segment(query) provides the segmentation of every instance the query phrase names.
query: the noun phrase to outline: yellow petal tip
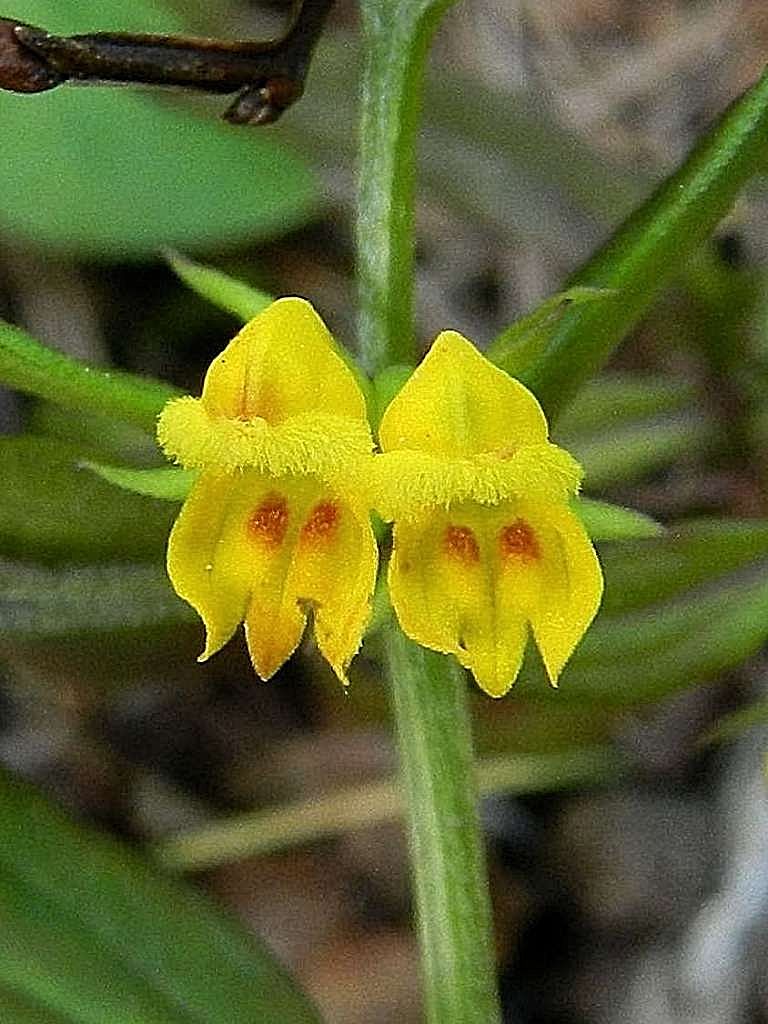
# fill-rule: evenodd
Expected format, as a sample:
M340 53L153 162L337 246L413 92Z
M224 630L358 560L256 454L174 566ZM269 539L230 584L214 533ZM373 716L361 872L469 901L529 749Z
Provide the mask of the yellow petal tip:
M500 688L492 688L486 685L475 676L473 676L477 684L485 695L495 700L498 700L504 697L510 690L514 682L514 681Z

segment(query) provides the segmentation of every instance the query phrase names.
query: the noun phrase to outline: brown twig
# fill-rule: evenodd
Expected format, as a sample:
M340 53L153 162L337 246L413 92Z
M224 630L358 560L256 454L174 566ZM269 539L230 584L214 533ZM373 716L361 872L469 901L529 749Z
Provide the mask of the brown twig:
M265 124L274 122L302 93L311 55L334 0L295 0L294 17L287 34L280 40L228 42L167 36L100 33L63 37L12 19L0 18L0 88L23 93L43 92L67 82L92 83L138 83L177 87L218 94L239 93L223 116L235 124Z

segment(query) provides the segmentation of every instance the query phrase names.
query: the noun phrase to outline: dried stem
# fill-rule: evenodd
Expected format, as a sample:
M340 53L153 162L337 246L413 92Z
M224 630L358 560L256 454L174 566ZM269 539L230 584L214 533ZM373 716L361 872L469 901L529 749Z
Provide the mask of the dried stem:
M334 0L298 0L291 26L283 39L264 41L224 41L167 36L101 33L66 37L55 36L42 29L11 19L0 19L0 88L26 93L46 91L67 82L96 84L113 83L136 83L177 87L219 94L240 93L225 113L226 120L239 124L270 124L301 96L312 52Z

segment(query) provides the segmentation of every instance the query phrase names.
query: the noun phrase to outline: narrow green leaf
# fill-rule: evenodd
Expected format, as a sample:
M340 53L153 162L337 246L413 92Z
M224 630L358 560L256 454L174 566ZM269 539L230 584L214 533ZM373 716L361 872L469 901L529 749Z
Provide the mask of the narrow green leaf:
M166 504L143 497L121 493L108 483L82 468L78 451L52 440L30 436L0 437L0 555L51 561L96 561L109 558L135 561L161 557L175 511Z
M242 815L177 836L158 845L157 858L165 867L180 871L203 870L247 857L281 851L399 818L402 814L402 802L396 780L391 779L380 782L369 783L280 807ZM479 792L484 795L503 793L519 795L583 787L616 778L620 765L615 753L607 747L592 747L561 754L505 755L477 760L476 767Z
M514 179L514 196L511 189L495 189L496 213L488 203L487 213L498 223L527 203L529 210L519 209L535 233L548 219L564 217L563 205L570 203L584 226L585 213L597 215L602 221L622 215L642 198L643 179L634 171L614 164L603 155L599 155L579 135L564 128L553 107L539 94L510 93L475 75L457 73L443 65L436 65L427 79L425 95L425 116L430 136L439 134L443 157L435 171L447 178L457 169L451 166L452 153L463 143L469 151L481 154L485 165L495 158ZM463 188L465 205L473 203L476 179L472 179L472 189ZM456 176L452 190L458 194L464 182ZM474 210L475 221L482 211ZM510 215L509 226L516 230Z
M0 383L23 392L29 393L77 411L85 410L127 421L154 433L156 419L166 401L180 393L173 386L119 371L91 367L43 345L18 328L0 321Z
M599 748L603 744L612 745L622 710L593 704L560 703L556 701L529 700L520 696L520 691L514 688L504 700L489 704L485 695L478 694L475 703L475 734L479 750L484 754L491 752L514 758L526 755L559 755L565 759L571 754L577 758L586 750ZM620 774L618 765L614 767L615 776ZM596 774L594 782L600 781Z
M586 486L593 489L629 482L665 468L682 454L704 453L715 438L715 426L694 406L695 392L690 383L664 378L642 378L610 374L588 382L558 422L553 438L577 457L584 467Z
M650 517L633 509L604 502L579 497L572 500L572 508L593 540L621 540L657 537L664 533L664 528Z
M0 559L0 632L4 640L32 640L74 638L95 634L130 635L166 629L199 621L192 609L175 595L159 558L156 564L111 563L54 568Z
M267 307L274 300L271 296L242 281L214 268L190 259L178 253L168 251L166 255L166 260L177 275L189 288L203 298L224 311L231 313L243 322L247 322Z
M512 376L518 376L539 359L547 346L553 330L566 310L572 305L595 302L613 294L611 290L580 286L575 286L542 301L534 310L505 329L486 350L487 357Z
M524 376L551 416L565 406L581 385L599 369L622 338L679 270L684 260L695 252L729 209L741 188L764 164L768 110L768 73L727 110L680 168L621 226L611 240L573 278L569 284L614 289L616 294L599 303L586 304L567 310L554 330L544 354Z
M709 730L699 739L699 746L707 746L732 741L751 729L757 727L768 727L768 699L762 699L736 711L724 716Z
M198 475L197 471L172 466L148 469L140 469L107 465L85 460L81 465L115 486L130 492L167 501L180 502L186 499Z
M102 1024L103 1020L172 1024L319 1024L315 1011L277 963L261 946L199 895L163 878L137 857L98 834L74 826L27 787L2 774L0 783L0 929L5 953L0 959L0 977L10 978L13 987L62 1011L78 1024Z

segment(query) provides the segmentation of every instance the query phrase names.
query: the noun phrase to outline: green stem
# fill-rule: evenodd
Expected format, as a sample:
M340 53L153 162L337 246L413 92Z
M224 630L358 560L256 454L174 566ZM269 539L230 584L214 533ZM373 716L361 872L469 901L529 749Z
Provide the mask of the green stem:
M426 1013L429 1024L492 1024L501 1020L497 989L488 882L477 809L477 793L465 675L454 661L418 647L394 629L388 637L387 647L397 725L402 783L405 794L420 940L422 950Z
M471 738L463 674L453 662L413 645L393 626L386 642L399 744L422 958L428 1024L493 1024L500 1021L487 879L479 825ZM415 362L416 350L413 325L415 151L424 66L432 32L452 0L360 0L366 48L362 101L357 238L360 299L360 354L366 370L374 375L394 365Z
M412 364L417 360L412 318L414 267L414 213L416 138L421 101L424 66L430 39L442 13L454 0L360 0L366 48L361 101L361 130L357 232L358 275L360 294L360 356L364 367L372 376L393 363Z

